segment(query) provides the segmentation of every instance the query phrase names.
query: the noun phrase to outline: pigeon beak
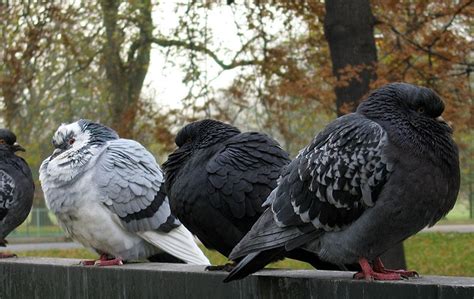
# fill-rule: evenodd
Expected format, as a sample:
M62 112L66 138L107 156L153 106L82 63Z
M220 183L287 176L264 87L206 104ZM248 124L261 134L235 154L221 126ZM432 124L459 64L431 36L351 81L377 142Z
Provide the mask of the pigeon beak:
M52 160L57 156L63 152L63 150L59 148L57 148L53 151L52 155L51 155L49 160L51 161Z
M453 126L452 128L452 122L449 121L445 121L443 117L441 116L440 116L436 118L437 121L448 125L452 130Z
M15 142L13 145L13 148L15 152L17 151L21 151L25 152L26 151L22 146Z

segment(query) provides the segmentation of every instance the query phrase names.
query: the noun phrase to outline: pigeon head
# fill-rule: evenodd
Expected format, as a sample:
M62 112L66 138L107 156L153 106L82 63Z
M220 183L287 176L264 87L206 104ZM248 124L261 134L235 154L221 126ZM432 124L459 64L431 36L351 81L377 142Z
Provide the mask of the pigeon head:
M415 154L422 155L429 153L434 153L433 159L445 159L445 153L458 153L454 143L452 140L452 128L445 122L441 116L444 110L445 106L442 100L436 92L428 88L413 85L405 83L390 83L372 92L367 99L358 106L357 112L377 122L385 128L393 142L402 148L406 149ZM447 161L453 160L453 157L446 157Z
M14 152L19 151L25 151L25 149L19 145L16 141L16 136L14 133L7 129L0 129L0 145L3 145L8 147L8 149Z
M118 134L113 130L103 125L82 119L76 122L68 124L63 124L58 128L53 137L52 142L55 148L53 153L50 158L50 161L65 152L72 153L78 152L82 149L88 148L92 146L98 146L102 145L109 140L118 139Z
M399 100L402 107L404 107L406 111L409 111L417 115L430 118L438 118L443 112L445 107L444 103L438 95L432 90L428 88L404 83L394 83L386 86L387 89L392 90L398 95L395 98Z
M175 139L175 142L178 147L174 152L170 154L167 161L163 165L166 175L166 184L171 184L174 180L179 170L193 154L195 150L206 148L225 140L240 133L238 129L232 126L216 120L208 119L203 119L205 120L196 121L189 124L182 128L178 133Z
M235 127L213 119L205 119L203 120L193 122L187 125L179 131L176 137L175 142L178 147L189 146L196 148L201 148L210 146L216 143L229 138L240 133L240 131Z
M440 97L432 90L428 88L404 83L391 83L380 88L371 93L367 99L359 105L357 112L361 113L370 118L385 120L392 119L392 114L403 114L412 120L419 119L429 119L441 121L440 117L444 110L444 104Z

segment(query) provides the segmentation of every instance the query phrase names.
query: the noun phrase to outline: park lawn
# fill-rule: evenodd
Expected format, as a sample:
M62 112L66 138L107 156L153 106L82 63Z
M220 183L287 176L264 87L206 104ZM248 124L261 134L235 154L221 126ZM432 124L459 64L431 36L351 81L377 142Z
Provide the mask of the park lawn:
M470 206L468 201L466 200L459 200L458 198L455 205L451 211L446 215L446 217L439 221L437 224L474 224L474 219L470 217Z
M474 233L422 233L414 236L405 242L406 255L408 267L415 269L424 274L458 276L474 276Z
M20 237L33 237L37 236L37 237L60 236L64 236L64 233L59 226L55 225L43 226L38 226L30 225L28 226L24 224L23 224L17 228L9 235L11 238Z
M474 234L468 233L463 234L459 233L421 233L412 237L405 242L405 246L408 268L418 271L421 275L473 276L474 276ZM19 252L19 256L31 256L54 257L89 259L97 258L97 255L85 249L68 249L66 250L55 250L35 251ZM284 260L270 265L268 267L277 268L308 269L313 269L310 265L305 263L289 259ZM212 264L222 264L227 261L225 257L214 251L211 251L201 246L204 252L209 258Z

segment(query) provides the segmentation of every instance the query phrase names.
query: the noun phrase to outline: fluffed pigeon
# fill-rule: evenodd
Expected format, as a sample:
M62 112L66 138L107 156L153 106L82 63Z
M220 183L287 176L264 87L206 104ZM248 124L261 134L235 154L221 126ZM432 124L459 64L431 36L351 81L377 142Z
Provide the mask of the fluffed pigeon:
M394 280L417 275L414 271L385 269L379 258L385 251L429 225L433 225L453 207L459 190L460 182L459 160L457 147L452 138L452 130L441 117L445 106L439 96L430 89L403 83L393 83L376 90L363 102L359 105L356 112L339 118L328 125L291 163L282 174L278 187L270 195L266 203L268 208L248 233L230 254L230 259L242 259L225 280L230 281L242 278L264 267L272 257L279 252L301 248L312 252L323 260L336 264L359 263L363 271L355 274L355 278Z
M281 168L290 162L288 155L275 140L264 134L255 132L241 133L236 127L211 119L205 119L188 124L178 132L175 142L178 147L163 165L166 178L165 182L170 200L171 210L186 227L208 248L216 250L227 257L232 249L250 229L264 210L262 204L270 193L276 186ZM286 256L308 262L320 269L341 269L337 266L320 261L317 257L298 249L286 254ZM207 267L208 270L230 270L232 264ZM273 260L278 260L285 256L275 256Z
M16 155L15 152L20 151L25 151L21 146L16 143L16 136L9 129L0 129L0 246L6 246L6 237L10 232L21 224L26 218L31 210L34 194L35 187L30 168L24 159ZM0 258L6 258L16 256L13 254L0 253Z
M197 245L191 233L171 214L168 199L163 189L163 175L153 156L140 144L132 140L120 139L116 132L106 126L86 120L80 120L70 124L64 124L59 127L53 137L54 152L40 166L40 179L48 208L55 213L61 226L70 237L101 255L100 261L83 261L84 265L94 264L103 266L121 264L123 260L133 260L149 258L159 254L166 253L186 263L205 265L209 265L209 262Z

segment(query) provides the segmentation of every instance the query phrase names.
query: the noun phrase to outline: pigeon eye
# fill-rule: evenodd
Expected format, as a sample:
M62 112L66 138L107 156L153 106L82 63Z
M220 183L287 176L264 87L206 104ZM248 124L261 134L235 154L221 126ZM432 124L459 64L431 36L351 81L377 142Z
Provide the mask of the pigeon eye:
M419 107L417 110L418 113L424 113L425 111L425 109L423 107Z
M70 145L74 144L75 140L76 139L72 138L68 140L68 144Z

